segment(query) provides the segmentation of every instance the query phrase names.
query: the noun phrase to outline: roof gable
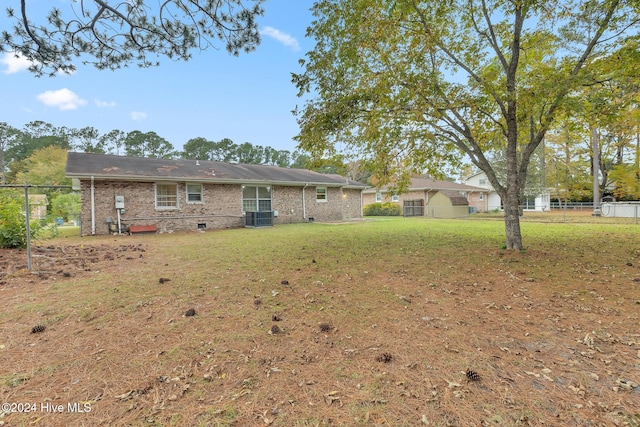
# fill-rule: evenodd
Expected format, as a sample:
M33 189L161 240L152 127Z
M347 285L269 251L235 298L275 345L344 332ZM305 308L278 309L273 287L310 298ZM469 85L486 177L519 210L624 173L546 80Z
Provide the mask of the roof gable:
M133 181L172 180L218 183L254 183L267 182L271 184L305 185L320 185L342 187L367 188L366 184L347 179L339 175L329 175L303 169L294 169L268 165L238 164L231 163L199 160L146 158L85 153L69 152L67 157L66 176L74 178L91 178Z

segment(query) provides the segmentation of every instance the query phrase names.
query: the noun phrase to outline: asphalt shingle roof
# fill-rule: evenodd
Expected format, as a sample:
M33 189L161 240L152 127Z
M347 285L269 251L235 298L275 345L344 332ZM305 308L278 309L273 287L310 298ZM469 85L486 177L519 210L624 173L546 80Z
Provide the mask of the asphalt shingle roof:
M366 188L368 185L333 174L324 174L303 169L284 168L270 165L239 164L213 161L178 159L180 160L146 158L85 153L69 152L67 157L66 176L73 178L88 178L136 181L145 180L174 180L219 183L264 183L290 185L318 185L360 188Z
M449 198L452 204L452 206L466 206L468 205L468 201L466 197L462 196L459 192L451 190L440 190L440 192Z
M487 191L487 189L448 181L439 181L428 178L419 178L415 177L410 180L408 188L409 191L419 191L434 190L438 191L443 190L468 191ZM386 185L378 190L374 188L365 190L364 193L373 193L382 191L383 192L387 191L392 185Z

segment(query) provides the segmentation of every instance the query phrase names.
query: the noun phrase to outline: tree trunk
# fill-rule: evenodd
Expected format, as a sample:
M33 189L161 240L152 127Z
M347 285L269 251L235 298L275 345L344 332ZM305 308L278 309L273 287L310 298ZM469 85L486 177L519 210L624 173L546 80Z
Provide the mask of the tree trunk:
M601 216L600 205L600 192L599 179L600 163L599 148L598 133L597 129L594 125L591 130L593 153L592 169L593 181L593 216Z
M513 183L509 183L507 187L506 198L504 201L504 214L506 241L506 249L519 251L524 250L520 226L519 191L518 186Z
M0 149L0 172L1 176L0 179L0 183L1 185L5 185L5 172L4 153L4 149Z

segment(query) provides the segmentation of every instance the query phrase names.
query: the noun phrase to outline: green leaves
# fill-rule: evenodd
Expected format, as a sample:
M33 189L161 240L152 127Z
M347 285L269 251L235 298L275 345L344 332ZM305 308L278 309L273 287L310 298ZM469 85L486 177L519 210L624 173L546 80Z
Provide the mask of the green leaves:
M24 196L20 196L18 192L7 190L0 190L0 248L21 248L25 247L27 242L26 223L24 213L25 204L24 201ZM41 228L36 222L30 222L31 238L35 237Z
M493 0L414 1L386 0L321 0L314 7L315 20L308 32L317 42L315 49L306 55L305 72L292 78L302 93L313 95L297 113L301 130L297 138L301 146L318 156L329 156L340 150L372 162L380 180L402 181L407 175L426 172L435 174L457 164L464 156L486 174L502 198L513 223L507 227L508 248L521 248L517 211L518 195L523 193L531 158L558 116L566 113L570 106L566 99L579 90L586 73L602 55L629 40L635 40L639 25L631 5L617 0L555 2L534 0L511 1ZM503 180L499 180L492 158L503 158L506 166Z
M173 59L189 60L192 49L203 49L216 46L216 40L220 40L230 54L238 55L240 51L250 52L261 42L255 17L263 13L262 0L171 0L158 3L140 0L122 2L106 0L94 0L79 2L70 2L64 10L52 8L45 21L35 21L33 10L27 7L35 3L23 1L19 13L7 7L7 15L16 23L11 30L3 30L0 39L0 52L14 52L33 62L29 70L37 76L54 75L59 72L72 73L76 67L74 61L78 58L84 63L89 63L100 69L117 69L133 63L141 67L159 65L156 56L166 56Z
M171 143L158 135L154 132L148 132L144 133L136 130L128 133L124 141L125 152L127 156L131 156L157 158L171 158L174 153L174 148Z

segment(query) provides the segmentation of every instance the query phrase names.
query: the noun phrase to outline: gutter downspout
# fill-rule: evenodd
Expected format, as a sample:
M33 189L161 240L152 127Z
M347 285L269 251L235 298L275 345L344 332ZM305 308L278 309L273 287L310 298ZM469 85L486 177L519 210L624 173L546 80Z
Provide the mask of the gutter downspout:
M94 181L94 177L92 174L91 179L91 235L95 235L96 230L95 213L95 190Z
M305 183L305 185L302 190L302 203L303 215L303 219L306 219L306 211L305 194L305 190L309 184L307 183Z

